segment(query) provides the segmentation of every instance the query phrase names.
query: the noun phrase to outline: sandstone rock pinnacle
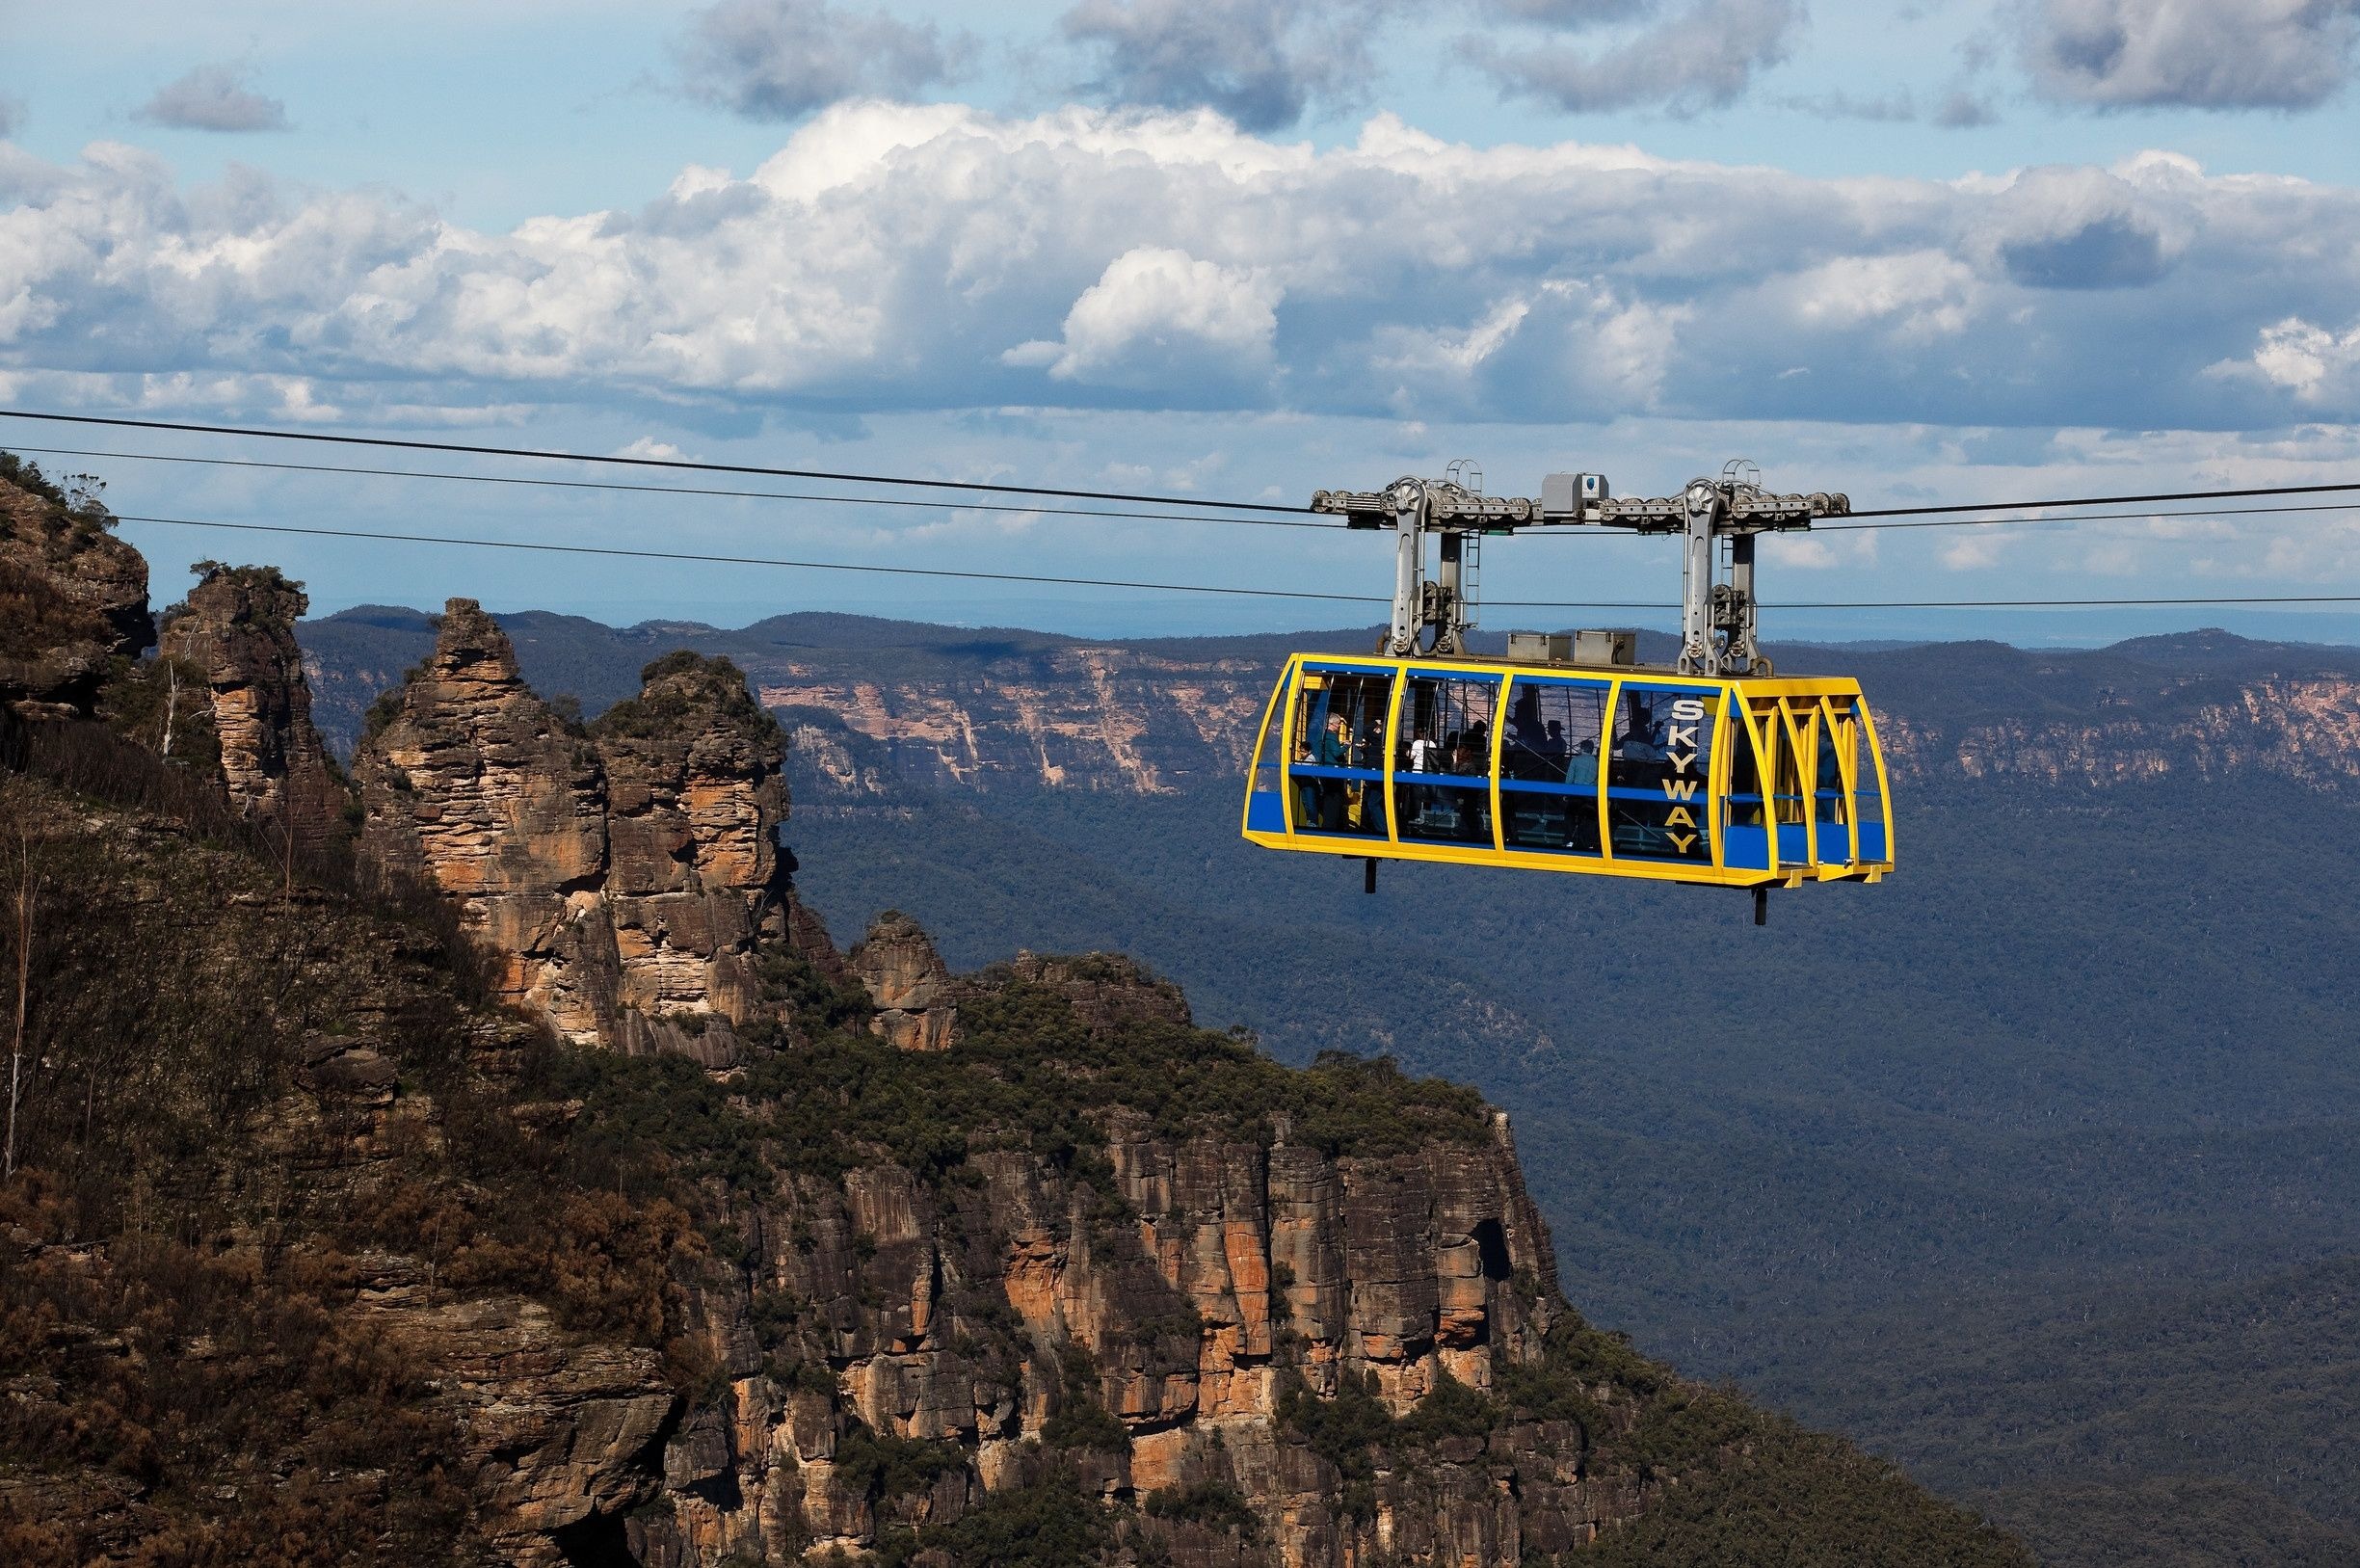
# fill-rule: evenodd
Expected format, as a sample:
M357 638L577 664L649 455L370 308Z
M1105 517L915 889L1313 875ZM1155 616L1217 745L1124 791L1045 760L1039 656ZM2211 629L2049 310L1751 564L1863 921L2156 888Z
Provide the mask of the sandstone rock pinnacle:
M641 696L617 705L589 730L570 725L523 683L506 632L471 599L450 600L432 654L405 686L382 699L353 763L365 810L364 844L390 864L417 868L459 903L481 941L504 961L503 995L549 1020L571 1042L631 1051L681 1050L718 1066L734 1055L736 1028L762 1006L750 963L759 935L785 922L775 832L787 808L780 762L784 737L728 662L676 652L647 667Z
M949 971L922 928L914 920L894 910L883 913L848 957L848 967L868 992L878 1010L870 1022L870 1030L904 1050L944 1050L953 1043L957 1010L949 996Z
M192 568L201 575L184 609L164 626L160 651L204 671L226 789L232 802L250 815L291 824L299 838L316 843L332 832L347 796L331 769L324 744L311 721L309 692L294 629L308 604L301 586L269 567L228 567L206 561Z

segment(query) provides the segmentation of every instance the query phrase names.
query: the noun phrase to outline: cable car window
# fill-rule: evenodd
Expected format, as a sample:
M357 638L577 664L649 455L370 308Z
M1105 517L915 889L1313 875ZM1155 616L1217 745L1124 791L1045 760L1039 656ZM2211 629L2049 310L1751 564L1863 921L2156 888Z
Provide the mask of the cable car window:
M1282 678L1263 715L1251 769L1246 827L1249 832L1284 833L1285 827L1281 760L1285 754L1286 725L1284 703L1287 685Z
M1733 715L1731 740L1735 749L1731 760L1728 801L1730 826L1761 827L1764 820L1761 776L1757 754L1745 731L1741 716ZM1769 722L1776 723L1774 712Z
M1494 838L1491 818L1491 750L1500 681L1497 676L1413 675L1406 683L1395 756L1395 808L1403 839L1492 845Z
M1618 739L1608 769L1609 819L1614 856L1710 863L1711 743L1723 695L1719 688L1696 689L1626 685L1614 719Z
M1807 820L1800 768L1802 727L1788 705L1788 700L1782 700L1779 707L1764 719L1765 730L1775 731L1772 802L1776 821L1783 825L1797 825Z
M1509 848L1598 855L1600 851L1596 794L1607 689L1606 682L1538 679L1520 677L1513 682L1501 759L1501 807L1503 838Z
M1848 713L1838 720L1831 704L1822 704L1819 715L1818 757L1815 784L1815 815L1821 823L1843 824L1849 820L1849 803L1846 797L1845 777L1853 763L1853 732Z
M1295 793L1294 832L1387 838L1382 783L1385 750L1384 732L1392 698L1392 673L1306 667L1302 672L1290 718L1291 777Z
M1745 722L1748 709L1732 711L1727 742L1732 747L1723 828L1723 862L1731 867L1768 870L1771 865L1758 753ZM1769 722L1776 723L1774 711Z
M1851 698L1841 703L1850 710L1858 735L1858 769L1854 795L1860 837L1860 859L1869 862L1882 862L1888 857L1885 836L1885 804L1881 790L1871 719L1864 702Z
M1822 702L1816 705L1816 765L1812 787L1816 857L1821 864L1843 864L1853 860L1850 822L1852 803L1847 787L1847 774L1853 763L1855 737L1848 702L1841 713L1832 703Z

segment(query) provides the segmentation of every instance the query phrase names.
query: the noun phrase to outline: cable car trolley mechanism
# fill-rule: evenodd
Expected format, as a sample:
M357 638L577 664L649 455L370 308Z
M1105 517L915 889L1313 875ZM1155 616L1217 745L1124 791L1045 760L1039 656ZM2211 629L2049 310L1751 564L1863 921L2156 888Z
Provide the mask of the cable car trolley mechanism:
M1757 644L1756 543L1763 532L1800 530L1850 509L1843 493L1770 493L1741 460L1666 498L1614 498L1602 474L1550 474L1538 498L1485 495L1479 471L1455 463L1444 479L1402 478L1381 492L1317 492L1312 509L1396 536L1395 585L1391 622L1374 654L1292 654L1263 713L1248 782L1243 836L1267 848L1363 858L1371 892L1378 860L1443 862L1752 889L1756 923L1764 923L1768 890L1833 881L1877 882L1894 867L1894 835L1886 770L1871 714L1852 678L1778 676ZM1671 666L1637 664L1635 632L1510 633L1505 658L1472 656L1480 540L1532 527L1609 527L1681 537L1684 545L1681 648Z

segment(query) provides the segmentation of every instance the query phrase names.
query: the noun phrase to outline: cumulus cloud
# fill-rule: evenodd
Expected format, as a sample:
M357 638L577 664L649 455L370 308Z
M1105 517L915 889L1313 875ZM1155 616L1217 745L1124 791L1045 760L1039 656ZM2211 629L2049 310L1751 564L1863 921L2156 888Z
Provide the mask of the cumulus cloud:
M1995 205L1994 240L2001 264L2015 281L2035 288L2094 289L2144 285L2160 279L2185 241L2172 215L2174 204L2109 172L2086 168L2046 167L2023 172ZM2193 167L2166 162L2153 166L2159 170Z
M1370 68L1364 39L1393 6L1393 0L1079 0L1059 22L1064 35L1095 54L1098 71L1086 90L1123 103L1179 108L1210 106L1250 130L1271 130L1294 123L1311 102Z
M444 410L562 399L824 421L886 411L1034 408L1276 409L1412 422L1669 417L2215 429L2360 417L2350 301L2360 297L2360 191L2204 170L2171 155L1949 181L1831 177L1652 158L1626 146L1454 145L1379 116L1347 144L1322 146L1252 136L1217 115L1068 110L1022 120L959 106L862 102L823 110L751 174L693 167L637 209L545 215L503 231L470 228L382 193L286 189L251 171L190 187L154 155L101 143L62 166L0 146L0 378L40 378L46 401L225 407L242 397L308 411Z
M1032 341L1008 351L1002 360L1017 365L1044 364L1052 378L1141 386L1250 376L1268 367L1281 288L1264 270L1225 267L1170 248L1131 249L1113 260L1065 315L1060 342Z
M2236 378L2250 378L2291 393L2299 404L2315 407L2337 405L2347 407L2360 399L2360 322L2341 334L2295 316L2263 328L2254 351L2243 359L2224 361L2211 368L2214 374Z
M908 96L960 74L973 42L962 34L945 39L936 27L912 25L879 13L841 12L818 0L722 0L693 16L686 36L675 46L682 86L693 95L755 120L795 120L836 101L861 95Z
M1801 0L1689 0L1677 11L1663 12L1654 5L1587 5L1576 0L1531 0L1516 8L1538 20L1577 29L1636 17L1635 30L1621 28L1615 40L1589 47L1559 40L1536 43L1486 35L1462 40L1461 52L1507 93L1533 97L1572 113L1645 106L1684 116L1729 104L1744 93L1759 70L1786 60L1805 16Z
M225 132L275 131L290 128L284 102L254 93L245 85L243 68L227 65L200 65L159 90L137 113L138 118L171 128Z
M2228 110L2257 108L2300 109L2319 105L2345 86L2352 75L2355 42L2360 40L2360 0L2035 0L2023 13L2022 52L2036 91L2053 100L2107 108L2171 106Z

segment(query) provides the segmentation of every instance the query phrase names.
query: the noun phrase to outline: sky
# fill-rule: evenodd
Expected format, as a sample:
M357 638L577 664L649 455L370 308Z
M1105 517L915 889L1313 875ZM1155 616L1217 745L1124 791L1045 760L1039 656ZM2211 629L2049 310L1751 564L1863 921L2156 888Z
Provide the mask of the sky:
M1291 503L1472 460L1494 493L1534 494L1550 470L1604 471L1618 493L1665 493L1741 456L1778 489L1845 491L1862 507L2360 479L2360 0L1051 0L995 5L539 0L0 4L0 406L599 453ZM94 471L123 515L860 564L1384 596L1391 550L1371 536L1242 525L523 487L144 462L130 452L759 489L661 475L0 421L0 443L59 471ZM194 559L269 560L308 583L315 611L472 596L491 606L734 625L789 609L827 609L1112 635L1317 627L1373 620L1373 606L517 552L125 522L171 599ZM2101 522L1816 534L1764 545L1767 602L2360 593L2360 509L2191 518L2161 511ZM1768 610L1772 637L1976 636L2073 645L2195 625L2360 642L2360 618L2337 610L1869 611ZM1485 625L1663 623L1646 611L1519 608L1503 600L1657 603L1677 598L1678 557L1665 541L1530 536L1489 544Z

